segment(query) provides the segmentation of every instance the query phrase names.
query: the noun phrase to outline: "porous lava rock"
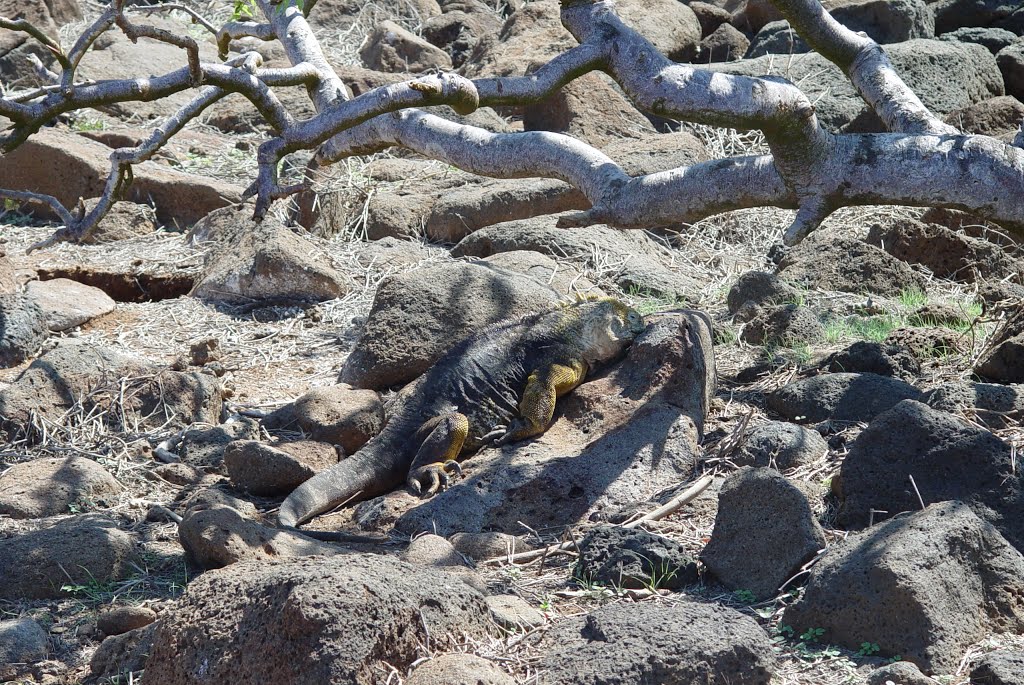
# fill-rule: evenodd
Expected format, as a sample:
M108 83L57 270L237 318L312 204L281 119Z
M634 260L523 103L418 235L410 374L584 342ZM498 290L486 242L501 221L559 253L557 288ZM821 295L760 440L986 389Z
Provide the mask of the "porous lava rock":
M612 604L601 607L584 616L564 620L552 627L539 642L538 649L545 654L544 685L644 685L648 683L728 683L732 685L768 685L775 668L775 658L768 638L756 621L730 608L682 599L674 603Z
M344 682L367 685L378 682L377 672L381 659L404 673L420 655L426 640L437 650L466 638L486 638L492 624L482 596L454 577L440 570L414 566L387 556L355 554L338 557L245 563L205 574L190 583L184 595L162 618L146 668L146 678L165 685L184 685L220 681L290 685L313 682Z
M16 519L37 518L69 513L70 507L89 508L118 494L122 488L110 473L95 461L81 456L41 458L12 465L0 475L0 513Z
M948 500L958 500L969 504L979 516L995 525L1012 544L1024 550L1024 493L1011 446L992 433L916 401L906 400L876 417L852 444L833 485L841 501L838 519L843 526L861 528L896 513L921 509L921 500L925 505Z
M799 634L811 627L824 629L819 640L857 650L864 641L879 645L881 657L898 656L919 666L924 673L951 672L957 668L965 648L991 631L1020 631L1024 626L1024 558L992 525L980 520L966 504L944 501L917 512L901 515L833 544L812 569L803 595L786 609L781 621Z
M782 387L768 395L766 404L768 408L789 420L797 422L843 421L866 422L906 399L921 399L921 391L904 381L871 373L829 373L795 381Z
M793 423L776 421L766 421L751 428L745 435L741 444L732 458L733 462L741 466L771 467L779 470L783 470L805 466L824 456L828 450L828 445L817 431Z
M792 577L804 563L825 547L824 534L804 493L773 469L744 467L726 479L720 490L718 509L710 540L701 554L701 560L712 574L731 590L749 590L758 600L775 596L784 582Z
M697 568L695 563L682 545L668 538L637 529L631 529L615 526L603 525L591 529L579 543L579 556L573 571L573 576L588 584L596 583L610 587L678 589L697 581Z

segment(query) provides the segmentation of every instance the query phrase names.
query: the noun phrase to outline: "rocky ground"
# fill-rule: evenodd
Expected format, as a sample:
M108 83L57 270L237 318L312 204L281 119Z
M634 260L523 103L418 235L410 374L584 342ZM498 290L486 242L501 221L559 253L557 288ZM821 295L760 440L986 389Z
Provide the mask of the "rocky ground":
M0 680L21 683L439 683L1020 684L1024 675L1024 486L1017 461L1024 439L1024 248L1019 234L956 212L894 207L843 209L795 249L779 246L793 213L765 208L641 231L556 229L557 214L587 207L581 195L558 181L485 179L397 151L346 161L318 179L317 191L256 226L249 206L235 207L267 129L243 100L228 99L191 124L154 161L138 166L129 200L118 205L91 243L26 251L54 230L47 217L7 203L0 218ZM644 313L649 327L624 357L563 399L551 430L534 440L479 452L452 489L426 501L402 490L322 516L308 527L388 536L384 544L327 544L272 527L277 505L297 484L355 451L382 427L392 391L417 377L454 342L497 320L594 293L618 296ZM457 69L470 76L516 73L572 44L557 22L557 3L407 1L386 5L320 0L314 28L346 84L357 93L429 68ZM877 38L926 104L966 131L1010 139L1022 117L1024 12L1007 3L833 2L838 17ZM734 73L783 73L807 90L830 129L871 132L878 126L837 70L802 49L766 3L619 1L618 9L668 55ZM630 106L606 77L592 74L526 111L476 112L470 122L497 131L566 131L602 148L634 175L765 149L758 135L648 119ZM21 187L73 200L98 194L111 147L134 144L179 103L154 103L78 113L39 133L0 163L0 187ZM177 67L179 51L109 37L81 65L89 79ZM99 5L26 2L66 40ZM0 34L0 75L12 88L23 82L25 45ZM312 113L303 93L281 93L295 114ZM191 3L223 21L231 3ZM176 14L157 20L202 37ZM273 45L234 44L277 60Z

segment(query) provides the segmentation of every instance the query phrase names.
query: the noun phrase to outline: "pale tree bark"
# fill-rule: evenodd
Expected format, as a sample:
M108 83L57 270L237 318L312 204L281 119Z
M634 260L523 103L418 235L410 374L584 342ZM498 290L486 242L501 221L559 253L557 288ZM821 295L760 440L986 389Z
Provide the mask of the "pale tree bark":
M257 55L221 64L202 64L194 39L165 32L131 18L120 0L113 0L108 10L85 31L66 55L51 37L24 22L0 19L0 26L26 32L54 52L61 74L52 74L53 85L0 99L0 114L14 124L0 135L0 153L11 150L60 114L101 104L158 98L187 89L197 89L197 96L137 147L114 150L104 196L91 212L71 212L50 196L0 190L0 197L47 203L66 225L48 241L80 240L94 228L131 179L131 166L147 159L202 110L231 91L247 97L275 131L258 150L259 173L245 194L256 197L256 218L261 220L273 202L308 187L308 182L282 187L277 174L283 159L294 151L314 150L316 166L398 145L477 174L503 178L542 177L562 179L581 191L593 208L562 217L561 225L580 227L600 223L628 229L692 222L717 213L764 205L798 210L785 235L786 243L797 243L838 208L851 205L894 204L962 209L1020 231L1024 221L1024 131L1009 146L989 137L964 135L934 116L900 78L879 44L835 21L816 0L772 0L807 44L838 66L888 129L886 134L836 134L821 128L810 100L794 85L781 79L727 75L667 60L645 38L618 20L612 3L592 0L562 0L562 22L580 43L528 76L469 80L453 74L431 75L374 90L352 99L327 61L295 0L258 0L263 22L233 22L217 28L189 10L195 21L215 35L223 58L232 39L247 36L282 42L292 68L264 69ZM483 106L520 106L540 101L580 75L596 70L609 74L640 110L678 120L763 132L771 154L718 160L631 178L614 160L583 142L564 135L538 132L495 134L418 111L416 107L445 104L464 114ZM160 76L92 84L74 80L78 62L100 34L116 27L134 40L143 35L182 47L187 66ZM297 122L270 90L270 86L305 86L318 114ZM181 7L162 5L145 9L149 12ZM306 0L303 10L311 11L316 3Z

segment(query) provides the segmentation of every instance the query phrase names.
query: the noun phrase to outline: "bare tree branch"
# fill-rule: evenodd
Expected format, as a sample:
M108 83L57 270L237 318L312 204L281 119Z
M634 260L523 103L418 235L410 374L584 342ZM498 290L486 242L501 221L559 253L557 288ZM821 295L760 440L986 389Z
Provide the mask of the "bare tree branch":
M227 57L231 40L247 37L254 37L264 41L276 40L277 36L271 25L251 22L229 22L215 32L220 58L224 59Z
M37 40L43 45L48 48L61 65L66 68L68 65L68 58L64 53L58 42L48 36L40 29L25 19L9 19L4 17L0 17L0 28L24 32L28 34Z

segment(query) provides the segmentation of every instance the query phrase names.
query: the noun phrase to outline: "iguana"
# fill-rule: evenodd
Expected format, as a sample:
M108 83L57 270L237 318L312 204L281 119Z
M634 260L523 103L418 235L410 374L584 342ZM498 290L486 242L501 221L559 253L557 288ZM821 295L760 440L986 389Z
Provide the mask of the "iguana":
M462 473L458 461L486 444L501 445L543 433L552 421L556 398L578 386L593 367L619 355L645 327L641 314L612 298L581 300L547 311L492 325L450 350L416 381L400 391L391 404L391 416L384 430L351 456L303 483L287 497L279 509L279 525L293 528L341 504L362 500L390 491L404 481L417 493L428 496L448 486L452 473Z

